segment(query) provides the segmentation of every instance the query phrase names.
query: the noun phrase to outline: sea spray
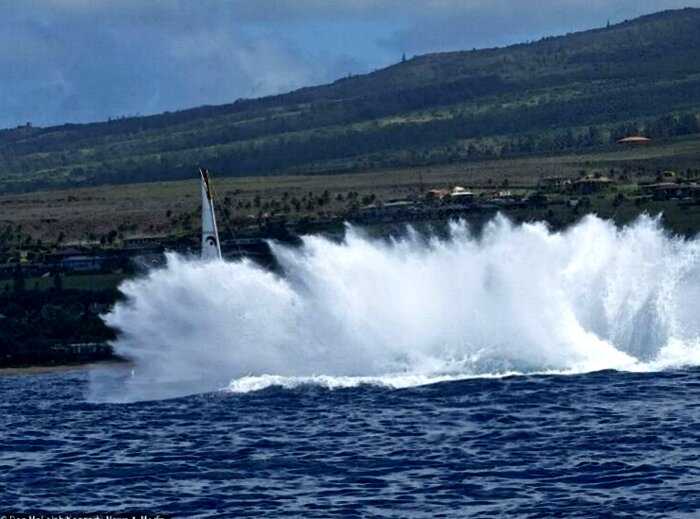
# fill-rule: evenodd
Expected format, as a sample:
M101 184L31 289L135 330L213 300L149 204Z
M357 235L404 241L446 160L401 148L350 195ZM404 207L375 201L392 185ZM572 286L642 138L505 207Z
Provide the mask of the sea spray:
M103 374L93 375L93 397L135 400L215 390L225 386L234 391L248 391L274 385L287 386L315 383L335 387L369 383L400 387L478 376L541 372L574 373L605 369L645 370L700 363L700 323L695 313L700 297L700 243L667 236L657 220L645 216L624 229L590 215L564 232L552 232L542 223L514 225L503 217L494 218L476 237L463 222L451 223L447 238L427 237L409 230L404 238L389 240L371 239L350 226L342 243L317 236L304 237L302 247L271 246L284 274L273 274L249 262L203 262L169 254L167 267L121 285L125 299L103 318L120 333L115 350L134 361L130 375L105 383Z

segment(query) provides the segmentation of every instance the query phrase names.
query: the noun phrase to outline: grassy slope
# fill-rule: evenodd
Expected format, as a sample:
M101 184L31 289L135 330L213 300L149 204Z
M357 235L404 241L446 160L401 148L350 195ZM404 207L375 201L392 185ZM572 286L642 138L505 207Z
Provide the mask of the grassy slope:
M534 187L540 178L553 175L576 177L582 171L608 173L612 167L617 175L627 171L630 178L636 179L638 174L650 179L659 170L673 169L682 170L700 165L700 136L674 139L648 146L628 148L617 146L594 152L479 161L414 168L386 169L352 174L262 177L214 178L220 212L227 198L232 220L253 222L261 209L254 206L255 197L259 197L262 203L295 198L302 199L311 193L317 198L325 189L330 192L331 204L323 211L340 212L345 210L347 193L356 192L359 198L372 194L385 201L418 194L422 178L424 188L458 185L486 188L499 186L506 178L511 186ZM62 232L66 241L85 240L92 235L99 238L113 230L123 235L189 233L198 225L199 202L196 179L177 181L43 191L26 194L0 196L0 230L8 226L21 226L23 233L52 244ZM285 214L292 217L315 216L319 210L307 211L302 208L301 212L292 211ZM342 201L336 201L338 194L344 196Z
M601 128L601 144L608 141L611 127L625 121L640 121L670 113L700 110L700 9L663 12L611 27L499 49L424 55L370 74L343 79L329 85L302 89L288 94L226 105L101 123L43 128L22 128L0 132L0 190L24 191L65 186L97 185L188 178L197 164L206 163L225 176L367 170L473 161L500 149L504 142L526 135L547 137L569 127L575 134L592 125Z

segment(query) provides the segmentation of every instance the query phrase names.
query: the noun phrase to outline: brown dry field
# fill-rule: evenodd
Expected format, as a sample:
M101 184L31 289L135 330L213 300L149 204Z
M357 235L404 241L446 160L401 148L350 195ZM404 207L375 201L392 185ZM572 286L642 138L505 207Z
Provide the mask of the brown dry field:
M326 189L334 202L326 210L341 210L344 204L335 202L336 195L355 191L361 196L372 193L382 200L405 197L419 192L421 184L426 189L460 185L474 188L500 185L507 178L510 186L534 187L540 178L550 176L577 177L581 171L607 173L610 168L626 169L632 172L642 169L648 174L660 169L700 168L700 135L649 146L626 148L611 148L605 151L582 155L578 154L498 160L348 174L302 176L268 176L229 178L219 177L213 172L215 188L219 201L228 196L233 202L233 217L243 218L257 214L258 209L234 209L238 202L250 201L258 195L262 200L281 200L284 193L299 198L308 193L318 196ZM83 188L55 191L42 191L18 195L0 195L0 227L9 224L22 226L22 231L46 242L55 242L61 232L66 236L64 242L86 240L91 234L98 237L118 229L124 236L169 234L187 231L173 221L190 213L194 225L200 204L196 171L192 180Z

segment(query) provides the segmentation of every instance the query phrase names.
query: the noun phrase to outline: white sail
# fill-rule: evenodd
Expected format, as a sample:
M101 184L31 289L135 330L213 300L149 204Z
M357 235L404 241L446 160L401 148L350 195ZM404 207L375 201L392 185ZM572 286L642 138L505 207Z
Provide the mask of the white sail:
M207 260L222 258L218 231L216 221L212 194L209 180L208 171L200 167L202 198L202 229L201 258Z

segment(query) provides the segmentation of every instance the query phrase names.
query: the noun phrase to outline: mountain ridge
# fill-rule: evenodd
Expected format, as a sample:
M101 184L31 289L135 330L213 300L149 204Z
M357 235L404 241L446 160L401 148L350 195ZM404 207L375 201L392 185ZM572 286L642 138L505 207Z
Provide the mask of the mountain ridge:
M441 59L447 57L463 57L469 55L487 53L495 53L527 47L540 45L544 43L549 44L567 38L598 33L610 33L618 30L676 17L681 14L688 14L696 18L700 24L700 8L686 7L679 9L666 10L641 16L632 20L628 20L606 27L590 29L560 35L544 37L536 41L519 43L498 47L426 53L414 57L403 62L396 63L368 73L339 78L329 83L311 86L306 86L284 93L265 96L250 99L246 98L241 98L230 103L210 105L206 104L193 107L141 116L125 117L123 119L150 119L174 114L195 113L203 112L205 116L218 109L237 108L242 109L245 104L262 102L263 103L292 96L297 96L310 91L316 91L342 84L353 82L395 69L401 68L414 61ZM85 123L66 123L36 128L43 129L110 124L121 118L116 118L105 121L96 121ZM0 129L0 132L12 131L23 126Z
M700 9L688 8L651 14L615 25L498 48L425 54L367 74L271 96L214 106L202 106L174 112L84 124L67 124L45 128L21 127L0 131L0 189L15 190L184 178L201 161L230 175L282 173L348 171L394 165L469 160L528 150L522 139L536 139L539 152L571 148L571 144L542 144L543 139L558 140L557 131L570 131L578 143L583 131L602 133L592 144L604 145L626 129L646 130L653 125L667 127L662 133L675 133L684 116L685 132L695 129L688 118L700 110Z

